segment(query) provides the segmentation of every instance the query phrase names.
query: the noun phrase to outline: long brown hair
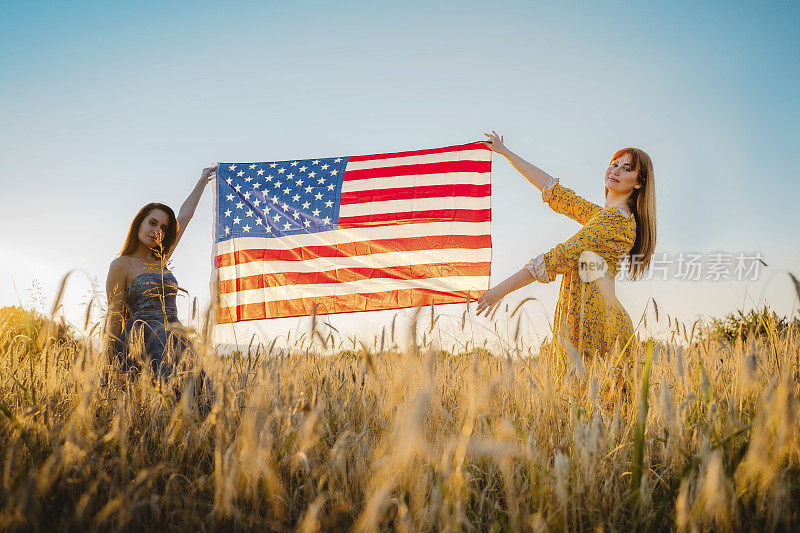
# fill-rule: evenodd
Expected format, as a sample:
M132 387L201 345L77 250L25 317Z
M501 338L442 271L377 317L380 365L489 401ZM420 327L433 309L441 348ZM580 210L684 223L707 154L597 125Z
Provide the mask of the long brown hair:
M649 266L656 243L656 214L654 173L652 161L649 155L641 149L630 147L618 150L613 156L611 162L625 155L630 155L633 170L637 172L637 181L642 187L633 190L628 200L628 205L636 220L636 235L634 244L628 255L628 271L630 279L636 280L641 278ZM607 197L608 189L604 188Z
M161 246L164 255L168 254L175 241L177 233L177 221L173 210L168 206L161 203L151 202L141 208L134 218L130 227L122 249L119 255L124 256L133 254L139 246L138 233L141 224L151 211L155 209L161 210L167 214L169 221L162 237ZM154 258L159 258L159 250L152 250L152 254Z

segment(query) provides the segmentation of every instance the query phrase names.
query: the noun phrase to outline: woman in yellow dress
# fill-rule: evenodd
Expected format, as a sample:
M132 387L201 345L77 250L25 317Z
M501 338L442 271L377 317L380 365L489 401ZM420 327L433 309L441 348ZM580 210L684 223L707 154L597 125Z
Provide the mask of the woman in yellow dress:
M485 143L494 151L502 155L531 183L541 190L543 200L554 210L580 223L583 227L566 241L535 257L523 268L482 295L478 300L477 313L488 316L505 295L534 281L547 283L562 275L553 329L558 341L566 341L580 354L585 356L604 355L614 349L615 341L623 348L634 333L631 318L616 298L614 291L614 279L626 257L629 279L639 280L649 266L656 241L655 196L652 161L645 152L637 148L623 148L614 154L605 175L605 208L589 202L551 176L512 152L503 144L503 137L493 132Z

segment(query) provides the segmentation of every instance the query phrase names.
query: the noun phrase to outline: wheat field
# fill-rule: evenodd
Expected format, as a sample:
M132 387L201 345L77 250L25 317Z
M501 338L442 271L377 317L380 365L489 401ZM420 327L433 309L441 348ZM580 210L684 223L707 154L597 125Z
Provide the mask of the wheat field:
M220 358L208 340L208 323L176 333L189 336L197 349L168 383L156 381L149 372L124 377L91 343L67 334L59 323L24 313L0 322L0 530L233 530L360 531L719 530L789 530L800 526L800 428L798 410L800 337L795 330L726 343L668 317L672 341L635 340L625 355L618 349L606 358L590 360L556 350L550 343L525 347L513 321L505 344L491 351L468 341L444 349L437 341L438 315L428 307L415 313L409 349L399 350L392 322L368 343L342 338L320 319L291 345L281 347L274 341Z

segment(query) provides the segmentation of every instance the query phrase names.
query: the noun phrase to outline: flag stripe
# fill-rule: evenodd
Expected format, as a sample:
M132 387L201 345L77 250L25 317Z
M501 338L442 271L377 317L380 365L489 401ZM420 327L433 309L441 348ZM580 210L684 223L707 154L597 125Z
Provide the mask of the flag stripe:
M326 283L349 282L375 278L375 268L352 268L350 269L338 269L321 272L289 272L257 274L220 282L220 294L225 294L276 286L299 285L309 285ZM490 263L453 262L431 264L387 267L381 270L380 278L387 279L423 279L440 277L457 272L466 276L488 276L490 272Z
M347 165L347 170L357 170L368 168L388 167L401 165L430 163L459 160L487 161L491 158L491 153L484 149L468 149L462 151L422 155L402 156L380 159L363 160L355 158L350 158Z
M342 193L341 198L341 205L367 202L378 202L392 200L444 197L449 198L454 202L453 197L486 197L490 195L491 185L436 185L409 187L381 189Z
M475 301L478 292L462 291L437 291L422 289L404 289L377 293L357 294L329 297L308 297L233 306L220 309L216 321L221 324L242 321L303 316L311 315L315 304L317 304L316 314L320 315L325 314L359 312L372 309L399 309L433 304L440 305L466 302L468 295L471 301Z
M439 291L478 291L488 283L488 276L448 276L426 279L415 279L405 280L365 279L349 282L324 283L311 285L299 285L277 286L226 294L220 294L220 307L227 307L271 301L290 299L301 294L312 294L317 297L338 296L350 294L365 294L405 289L418 288Z
M346 257L371 255L377 253L411 251L445 248L471 249L486 248L491 247L491 240L489 235L435 235L418 237L379 239L366 241L348 242L339 244L303 246L286 249L273 249L260 247L242 250L217 256L217 266L222 267L262 260L275 261L303 261L323 257Z
M428 249L379 253L368 255L345 257L319 257L302 261L286 261L266 260L254 261L226 266L219 268L218 274L221 281L265 273L290 272L318 272L343 268L368 268L379 269L395 266L449 262L485 262L491 260L491 248L466 249L458 248L448 249Z
M479 172L488 173L491 169L491 161L448 161L446 162L404 165L390 167L368 168L357 170L346 170L343 178L345 182L353 180L386 177L420 175L465 172Z
M374 178L342 182L342 193L348 193L365 190L398 188L410 186L455 185L486 185L490 183L490 174L486 173L465 173L458 173L430 174L426 175L416 176L413 180L406 176Z
M487 222L474 223L460 222L454 222L444 225L440 223L424 223L403 225L396 228L384 227L361 228L345 230L333 230L315 233L290 235L277 238L253 237L245 237L219 242L217 248L217 254L222 255L244 250L260 248L279 249L283 250L307 246L321 246L319 245L354 243L362 241L389 239L395 238L399 239L415 237L434 237L440 235L450 235L489 236L491 225Z
M491 209L472 210L468 209L440 209L436 210L412 211L392 213L383 213L339 218L339 228L352 228L401 224L411 224L421 222L487 222L491 220Z
M431 149L380 154L356 156L351 156L347 162L364 161L402 157L453 152L476 149L481 149L489 152L490 150L484 142L480 141L461 145Z
M437 197L433 198L427 198L396 200L390 200L378 202L367 202L355 204L344 205L340 207L339 217L340 225L342 219L363 215L378 214L388 214L402 212L417 212L441 210L450 211L457 207L463 210L478 210L488 208L488 201L484 198L458 197Z

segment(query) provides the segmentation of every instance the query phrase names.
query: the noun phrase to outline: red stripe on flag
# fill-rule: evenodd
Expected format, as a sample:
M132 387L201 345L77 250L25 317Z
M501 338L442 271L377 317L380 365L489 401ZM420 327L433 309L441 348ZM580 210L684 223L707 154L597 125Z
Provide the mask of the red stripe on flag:
M454 197L488 197L491 192L491 185L453 184L455 185L434 185L415 187L408 187L348 192L341 194L341 204L352 204L393 200L441 197L445 198Z
M491 169L491 161L466 161L450 161L418 164L414 165L402 165L387 167L372 168L353 170L346 170L343 179L345 181L375 178L400 176L440 174L460 172L489 173Z
M253 261L299 261L324 257L345 257L370 255L378 253L454 248L459 249L478 249L491 247L491 237L487 235L436 235L430 236L379 239L328 245L310 246L279 250L273 249L250 249L217 255L217 266L222 267L246 263Z
M446 292L417 288L372 293L302 298L239 305L219 309L218 316L218 324L250 320L304 316L311 315L315 303L319 304L316 310L317 315L403 308L434 304L435 305L465 303L469 294L470 301L475 302L479 294L475 292L460 291Z
M479 149L490 150L484 142L479 141L477 142L454 146L432 149L428 149L413 151L390 153L369 155L357 156L351 156L347 161L366 161L410 156L423 155Z
M318 272L289 272L262 274L238 278L230 280L220 281L220 294L226 294L241 291L259 289L278 286L297 285L308 285L330 283L342 283L358 281L366 279L392 279L401 280L426 279L455 276L490 276L490 262L453 262L451 263L438 263L377 268L347 268Z
M404 224L438 222L485 222L491 220L491 209L478 210L462 209L444 209L440 210L430 210L363 215L347 217L340 217L338 221L338 229L383 226L397 224Z

